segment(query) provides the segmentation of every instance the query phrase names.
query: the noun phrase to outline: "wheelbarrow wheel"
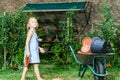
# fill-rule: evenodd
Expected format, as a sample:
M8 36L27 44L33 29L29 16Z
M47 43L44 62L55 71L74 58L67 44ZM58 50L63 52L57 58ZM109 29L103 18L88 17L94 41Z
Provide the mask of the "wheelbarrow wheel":
M102 63L103 62L97 61L95 61L95 63L94 68L96 73L100 74L104 74L105 72L104 67ZM94 80L104 80L104 77L102 76L98 76L94 75Z

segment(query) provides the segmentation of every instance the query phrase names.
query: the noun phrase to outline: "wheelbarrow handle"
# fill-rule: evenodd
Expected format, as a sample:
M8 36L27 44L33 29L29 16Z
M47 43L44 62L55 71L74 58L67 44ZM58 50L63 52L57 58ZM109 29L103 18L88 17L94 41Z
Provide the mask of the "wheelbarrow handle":
M76 56L75 52L70 44L68 46L70 49L74 58L76 62L76 63L81 64L82 64L78 59Z

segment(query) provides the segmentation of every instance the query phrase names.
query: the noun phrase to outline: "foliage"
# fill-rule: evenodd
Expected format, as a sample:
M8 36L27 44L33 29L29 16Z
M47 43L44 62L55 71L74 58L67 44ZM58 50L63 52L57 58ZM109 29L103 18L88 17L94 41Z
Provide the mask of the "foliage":
M61 44L57 43L59 44L54 43L51 50L53 51L54 55L53 60L57 62L61 62L62 59L61 58L62 54L61 53L64 48Z
M120 53L120 26L118 26L116 33L114 44L115 44L118 50L119 55Z
M20 10L17 11L19 12L12 13L8 13L8 12L0 17L0 23L1 21L0 28L0 46L4 49L5 46L6 48L6 53L8 54L4 55L5 58L5 56L8 58L6 59L8 63L12 65L12 62L17 60L14 59L14 57L18 52L19 48L23 48L24 46L25 41L26 37L26 29L27 19L32 15L25 14L21 8ZM0 52L0 53L4 53L2 52Z
M66 23L65 21L63 21L61 22L62 30L61 35L62 33L63 43L65 43L65 44L73 42L73 28L74 30L73 26L72 17L74 13L75 15L74 11L68 11L67 13L66 11L67 17Z
M16 54L14 59L15 59L16 64L22 65L23 63L24 54L23 56L24 52L24 48L19 48L17 53Z
M3 55L4 58L3 63L5 70L6 68L6 60L7 54L7 50L9 39L9 32L10 28L9 27L13 25L9 23L11 23L12 15L10 14L11 15L7 14L4 13L4 15L0 17L0 23L1 21L0 27L0 31L1 29L0 34L1 34L0 37L0 44L2 47L4 51L3 50L4 55L3 53L4 57Z
M67 63L67 64L72 62L73 60L72 54L71 54L69 50L68 45L69 44L74 45L72 46L76 48L75 51L78 50L78 44L80 47L80 44L76 43L73 42L73 35L74 35L73 31L73 27L72 16L75 14L74 11L68 11L67 13L66 11L67 17L66 21L60 21L60 25L62 29L61 30L60 34L59 34L61 37L62 38L61 43L57 44L55 43L52 48L53 53L55 54L54 58L56 62L64 64Z
M45 37L46 33L44 29L42 28L38 28L37 33L38 36L41 37Z

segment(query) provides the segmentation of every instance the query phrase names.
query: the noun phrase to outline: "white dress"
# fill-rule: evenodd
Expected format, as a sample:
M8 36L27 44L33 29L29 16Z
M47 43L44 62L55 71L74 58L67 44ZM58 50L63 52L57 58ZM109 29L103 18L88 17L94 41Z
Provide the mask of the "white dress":
M29 43L30 47L29 46L30 54L30 63L40 63L40 60L38 46L38 38L36 33L34 31L33 34L31 38ZM24 55L24 59L26 55L26 50L25 48ZM28 31L32 31L34 30L30 30Z

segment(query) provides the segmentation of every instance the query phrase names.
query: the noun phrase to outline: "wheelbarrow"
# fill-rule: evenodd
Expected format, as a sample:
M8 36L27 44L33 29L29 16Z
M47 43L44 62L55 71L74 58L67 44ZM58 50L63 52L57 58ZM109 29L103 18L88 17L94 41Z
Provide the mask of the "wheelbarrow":
M94 54L96 53L92 54L76 54L72 46L70 44L68 45L76 62L76 63L80 64L80 66L78 76L80 76L82 79L87 69L91 69L90 70L92 73L94 77L94 80L104 80L104 77L108 75L108 72L106 70L106 56L115 54L113 53L98 53Z

